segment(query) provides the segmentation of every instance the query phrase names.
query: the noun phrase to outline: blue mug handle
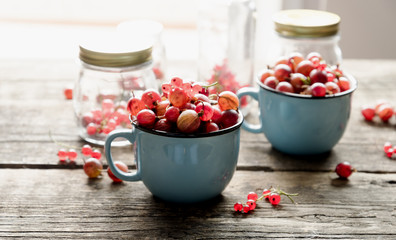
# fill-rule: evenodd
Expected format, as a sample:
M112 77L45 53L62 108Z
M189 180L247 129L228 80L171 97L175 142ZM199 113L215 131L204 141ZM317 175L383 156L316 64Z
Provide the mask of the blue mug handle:
M249 96L258 101L258 96L259 90L255 88L251 87L245 87L241 89L240 89L237 93L238 98L240 99L244 96ZM260 120L260 124L252 124L247 122L246 119L245 119L242 124L242 128L250 132L255 133L260 133L263 131L261 122ZM259 108L258 108L259 110L261 109Z
M131 130L123 130L125 129L116 130L112 131L107 137L105 143L105 155L109 166L113 174L118 178L127 181L137 181L141 180L141 173L139 165L140 166L141 166L139 157L136 157L137 166L137 170L136 173L126 173L122 171L119 170L115 165L112 157L111 150L111 144L113 140L119 137L127 139L127 140L133 144L136 140L136 132L135 128L132 129L132 133L131 135Z

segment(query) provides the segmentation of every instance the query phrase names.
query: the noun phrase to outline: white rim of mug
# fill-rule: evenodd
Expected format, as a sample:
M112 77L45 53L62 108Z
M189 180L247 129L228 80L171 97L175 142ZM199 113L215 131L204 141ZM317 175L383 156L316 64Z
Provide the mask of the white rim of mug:
M243 114L239 111L238 110L239 118L238 123L233 126L224 129L220 129L220 130L208 133L191 133L171 132L167 132L158 130L148 129L144 127L140 126L133 121L131 115L129 115L129 119L132 125L136 128L142 131L152 134L166 137L183 138L198 138L211 137L221 135L232 132L235 130L240 128L244 120L244 118Z
M284 95L290 97L298 98L303 99L312 99L316 100L323 99L330 99L340 97L342 97L350 94L356 90L358 85L357 81L353 76L349 74L344 72L344 75L350 82L352 84L350 89L347 90L339 93L328 95L321 97L317 97L310 95L306 95L294 93L282 92L276 90L263 84L260 80L260 76L263 74L259 74L256 78L256 82L260 87L264 89L272 92L276 94Z

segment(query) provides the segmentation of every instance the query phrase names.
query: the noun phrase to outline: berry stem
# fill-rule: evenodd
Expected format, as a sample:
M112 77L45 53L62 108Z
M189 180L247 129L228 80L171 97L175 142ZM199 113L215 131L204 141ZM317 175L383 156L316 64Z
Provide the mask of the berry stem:
M217 81L213 83L208 85L202 85L203 88L207 88L215 86L219 84L218 81Z
M81 148L74 146L70 145L57 141L53 138L52 132L53 131L49 130L48 134L51 140L56 144L60 146L68 148L77 149L81 151L82 148Z

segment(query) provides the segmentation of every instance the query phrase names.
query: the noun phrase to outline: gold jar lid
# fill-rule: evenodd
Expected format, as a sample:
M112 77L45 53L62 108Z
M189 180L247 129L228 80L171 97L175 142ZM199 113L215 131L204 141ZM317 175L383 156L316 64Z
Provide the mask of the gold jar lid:
M295 9L291 10L285 10L281 11L274 15L275 30L281 35L288 37L302 37L311 38L331 36L337 34L340 21L340 17L336 14L324 11L304 9Z
M152 60L152 46L148 42L140 41L142 42L130 41L126 39L117 38L115 35L111 37L107 37L101 38L94 40L88 41L83 44L80 44L79 48L80 48L79 56L80 60L88 64L104 67L125 67L138 65L146 62Z

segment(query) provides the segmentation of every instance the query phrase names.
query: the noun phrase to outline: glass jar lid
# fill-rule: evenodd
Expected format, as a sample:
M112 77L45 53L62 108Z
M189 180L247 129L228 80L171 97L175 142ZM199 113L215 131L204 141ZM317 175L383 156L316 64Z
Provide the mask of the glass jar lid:
M95 40L87 41L79 46L80 50L79 55L80 60L88 64L104 67L125 67L138 65L146 62L152 60L152 45L148 43L150 41L143 41L139 42L121 38L113 35L112 37L99 38Z
M292 10L285 10L281 11L274 15L273 20L275 24L275 30L280 34L287 37L305 37L307 38L324 37L336 35L338 31L340 21L340 17L336 14L324 11L304 9L294 9Z

